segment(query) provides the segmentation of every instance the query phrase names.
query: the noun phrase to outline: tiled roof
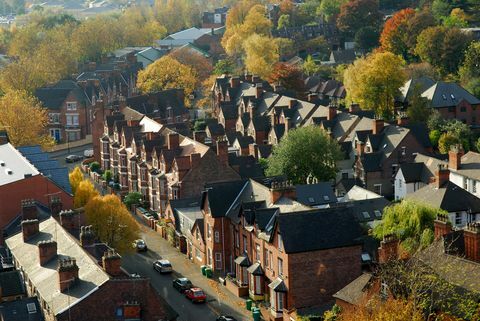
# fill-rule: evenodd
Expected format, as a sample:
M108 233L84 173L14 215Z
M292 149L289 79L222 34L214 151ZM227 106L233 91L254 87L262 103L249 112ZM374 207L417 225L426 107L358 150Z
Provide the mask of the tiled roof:
M299 202L309 206L315 206L328 204L337 202L337 199L334 193L332 186L330 182L321 182L315 184L297 185L295 186L297 199Z
M456 106L460 101L464 100L471 104L480 104L480 100L474 96L462 87L456 83L450 82L444 82L440 81L425 91L425 92L421 95L429 100L432 108L439 108L452 106Z
M14 270L10 271L0 272L0 286L2 290L2 297L19 296L25 294L24 284L19 270Z
M339 291L333 295L333 297L354 305L360 304L363 298L364 292L366 288L370 282L372 278L372 274L367 273L363 273L363 274L347 285Z
M244 187L247 183L247 181L241 180L239 181L235 181L225 182L206 184L205 189L206 187L208 198L208 203L210 207L212 217L221 217L225 216L230 207L233 203Z

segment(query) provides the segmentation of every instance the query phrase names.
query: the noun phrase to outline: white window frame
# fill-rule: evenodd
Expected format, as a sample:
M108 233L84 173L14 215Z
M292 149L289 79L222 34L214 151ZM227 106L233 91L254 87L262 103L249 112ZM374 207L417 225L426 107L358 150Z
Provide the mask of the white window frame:
M49 119L49 123L52 124L59 124L60 122L60 113L49 113L48 115Z
M216 231L215 229L214 234L214 239L215 243L219 243L220 241L220 236L219 231Z
M278 275L283 275L283 259L279 257L277 259L278 271Z
M66 114L66 125L69 126L79 126L79 114Z
M283 241L281 236L282 235L278 233L277 236L278 234L278 250L282 252L283 252Z
M77 110L77 102L66 102L66 109L69 110Z

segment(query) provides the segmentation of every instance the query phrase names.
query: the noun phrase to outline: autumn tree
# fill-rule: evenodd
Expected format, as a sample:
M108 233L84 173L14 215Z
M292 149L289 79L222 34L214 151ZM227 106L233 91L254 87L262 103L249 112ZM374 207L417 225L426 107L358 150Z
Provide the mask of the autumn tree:
M46 133L46 129L48 122L48 115L47 110L42 107L38 100L24 91L7 91L0 99L0 128L6 129L11 143L15 146L23 146L39 144L44 148L48 148L54 145L54 140Z
M275 41L278 47L278 51L280 59L288 59L295 55L297 53L297 49L294 41L290 39L286 38L274 38L273 40Z
M266 174L269 176L284 175L295 184L305 184L309 176L317 178L320 181L327 181L335 178L337 171L337 167L336 163L342 158L342 153L338 144L335 140L331 138L327 132L317 126L308 126L291 130L282 139L278 145L274 147L272 155L267 160L267 169Z
M303 75L302 71L294 66L288 64L286 63L280 62L275 64L272 72L268 80L272 84L276 84L280 85L287 90L295 92L298 97L303 96L306 90L303 79Z
M423 321L424 319L422 310L418 308L413 300L407 300L390 298L385 301L383 301L375 297L367 306L362 303L357 309L342 311L335 319L335 321L411 321Z
M96 236L103 242L115 249L121 254L129 253L133 250L132 245L133 241L139 238L140 229L138 224L118 197L114 195L108 195L106 196L95 196L86 204L85 208L86 220L92 226Z
M305 60L302 66L302 68L305 74L309 76L311 76L315 74L319 71L319 67L315 61L313 59L311 55L308 55Z
M380 41L382 49L386 51L389 51L398 55L402 55L405 59L407 57L408 49L405 42L406 38L410 37L412 35L407 34L407 24L409 20L415 15L415 10L408 8L397 12L389 19L386 22L380 37Z
M254 33L244 41L245 59L245 66L248 71L257 75L263 78L267 78L271 75L273 66L279 59L278 46L276 42L271 40L272 38Z
M85 179L80 182L76 188L74 196L74 204L75 208L80 208L85 206L90 200L99 195L98 191L95 188L93 184L90 180L86 179Z
M317 9L317 14L321 16L327 21L331 21L335 19L338 15L340 13L340 9L343 4L347 2L347 0L322 0L319 7Z
M84 177L80 167L76 166L73 171L72 170L69 174L69 180L72 190L73 194L75 194L78 187L81 182L83 181Z
M360 29L367 26L377 27L379 23L380 19L378 4L377 0L353 0L343 4L340 9L340 12L337 19L337 28L347 35L352 36Z
M480 42L472 42L468 48L465 53L465 58L460 68L459 72L460 78L466 89L470 91L473 95L479 97L480 95Z
M358 103L365 109L371 109L375 111L377 115L389 119L393 116L394 98L397 94L399 89L406 81L405 74L402 68L405 63L402 58L389 52L376 52L364 58L357 59L352 65L348 66L344 73L344 84L347 91L347 101Z
M150 93L173 88L180 88L184 89L187 104L189 103L188 96L192 94L198 81L198 77L194 69L181 63L169 56L164 56L148 66L145 70L143 70L138 73L137 86L143 93Z
M200 83L209 77L213 71L213 67L210 60L205 57L199 53L194 51L188 47L184 47L173 51L170 55L174 59L184 65L189 67L194 70L196 75L198 76L198 82Z

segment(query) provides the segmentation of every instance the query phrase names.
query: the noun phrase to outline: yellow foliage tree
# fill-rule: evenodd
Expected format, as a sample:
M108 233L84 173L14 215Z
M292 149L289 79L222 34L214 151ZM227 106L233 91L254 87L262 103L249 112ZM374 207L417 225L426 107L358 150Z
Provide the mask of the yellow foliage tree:
M74 207L77 208L84 207L90 200L99 195L98 191L96 190L94 186L90 181L85 179L80 182L76 188L74 196Z
M54 145L54 139L46 133L46 126L48 122L48 117L47 110L42 108L39 101L24 91L7 91L0 99L0 128L5 128L9 136L11 143L16 146L34 145L38 144L45 148L48 148Z
M81 171L80 167L76 166L78 167L73 168L75 169L69 173L69 180L72 190L73 194L75 194L80 182L82 182L84 178L83 174Z
M173 51L170 56L182 64L190 67L195 70L196 74L198 75L198 79L199 83L209 78L213 70L213 67L211 61L202 55L195 51L187 47L184 47Z
M414 302L398 299L389 299L384 302L376 299L354 310L350 310L343 312L337 317L337 321L424 321L423 311L415 306Z
M101 241L116 249L121 254L127 253L133 250L132 245L133 241L139 238L139 228L138 224L117 196L113 195L97 196L91 199L85 206L85 212L87 221L93 228L96 234Z
M405 61L400 57L389 52L377 52L366 57L358 59L345 70L343 77L345 87L347 91L347 102L352 102L359 103L362 109L371 109L375 111L377 115L389 119L393 117L394 102L394 98L397 94L399 89L407 79L403 68Z
M137 86L142 92L147 93L176 88L183 88L186 96L185 104L189 105L188 96L193 93L198 80L196 71L190 67L182 64L176 60L169 56L164 56L148 66L145 70L143 70L138 73Z
M269 37L257 34L253 34L245 40L244 44L245 56L245 65L248 71L266 79L270 76L273 70L273 65L279 60L278 45L276 41Z

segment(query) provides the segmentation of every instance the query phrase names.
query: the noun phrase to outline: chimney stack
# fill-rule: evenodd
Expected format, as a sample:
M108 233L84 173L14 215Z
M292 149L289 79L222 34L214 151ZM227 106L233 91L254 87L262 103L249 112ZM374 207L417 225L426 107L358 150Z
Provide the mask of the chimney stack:
M294 200L296 199L296 189L294 185L293 185L291 181L283 181L281 182L272 182L272 184L270 188L270 202L271 204L275 204L280 198L285 197Z
M374 135L380 134L384 127L384 123L383 119L378 119L376 117L373 121L372 131Z
M335 106L331 105L328 106L328 111L327 120L330 121L334 119L335 119L335 118L337 114L337 108Z
M356 112L360 111L360 107L359 104L356 104L352 103L349 108L349 112L353 113Z
M465 255L467 259L477 262L480 262L480 222L474 222L468 223L464 231L464 237Z
M75 284L79 277L79 269L74 258L67 258L58 260L58 266L57 270L58 272L59 286L60 292L64 293L72 286Z
M38 210L36 204L36 202L32 199L26 199L21 201L22 215L22 219L25 220L30 220L37 219L38 217Z
M247 82L251 83L252 81L253 76L250 74L245 74L245 77L244 75L246 82Z
M295 99L290 99L289 101L288 108L290 109L294 108L297 103L297 100Z
M120 276L124 274L122 270L121 269L121 256L112 249L108 249L104 254L102 258L102 266L105 272L112 276Z
M217 156L221 163L226 166L228 165L228 142L225 140L220 140L220 138L219 138L216 143L217 147Z
M30 239L34 236L39 232L39 223L38 219L33 219L31 220L24 220L21 222L23 238L24 242L28 241Z
M260 81L260 77L257 75L252 75L252 82L254 83L258 83Z
M239 77L231 77L230 80L230 87L233 88L237 88L239 86L240 82L240 81Z
M71 232L71 231L79 229L80 225L80 217L79 213L73 210L64 210L59 213L60 221L61 226L67 230L67 231Z
M95 234L92 229L92 228L91 224L90 226L81 226L80 239L80 243L82 247L85 247L93 245L95 241Z
M62 210L63 208L63 204L61 199L59 198L61 197L53 197L50 204L51 215L57 218L59 214Z
M399 242L394 235L385 235L383 239L380 244L380 246L378 249L378 262L382 264L398 258L398 248Z
M360 141L359 140L356 144L356 152L357 156L361 157L364 153L365 147L365 143Z
M180 141L179 134L177 133L172 133L168 134L168 149L171 150L175 149L179 147L179 139Z
M310 93L308 96L308 102L315 103L318 99L318 94L316 93Z
M436 188L441 188L445 183L449 181L449 177L450 171L444 165L440 164L439 164L437 169L435 173L435 183Z
M57 255L57 242L52 240L48 240L50 241L42 241L38 243L39 255L39 262L41 266L43 266L53 258Z
M434 231L435 239L439 239L445 235L450 234L452 231L452 226L450 222L447 214L438 214L437 217L434 222Z
M263 93L263 87L262 83L257 83L256 86L255 97L256 99L260 99Z
M190 154L190 168L195 168L200 162L201 158L201 154L199 153L194 153Z
M194 130L193 135L194 140L203 144L205 143L206 136L206 132L204 131L195 131Z
M453 170L456 170L460 169L461 165L461 158L464 154L463 147L460 145L455 145L451 147L451 148L448 155L449 157L449 168Z
M407 126L409 123L409 118L407 116L403 115L397 118L397 125L400 126Z
M255 159L259 159L259 154L258 145L255 143L251 143L253 144L249 144L249 155L253 156Z

